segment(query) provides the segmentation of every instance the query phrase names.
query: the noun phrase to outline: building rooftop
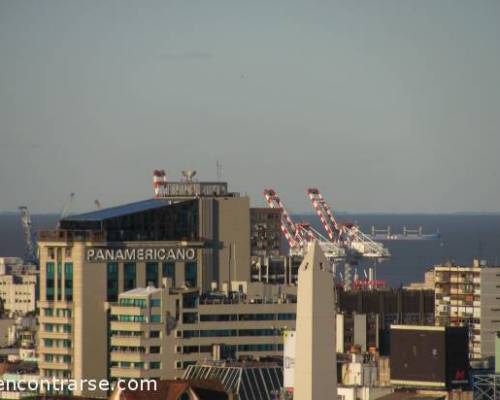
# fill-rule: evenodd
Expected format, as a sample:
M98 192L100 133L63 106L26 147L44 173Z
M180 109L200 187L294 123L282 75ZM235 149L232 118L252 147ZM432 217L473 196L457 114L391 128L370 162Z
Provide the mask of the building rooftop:
M163 207L170 205L170 201L162 199L148 199L140 201L94 211L70 216L66 217L61 220L62 222L71 221L76 221L80 222L85 221L102 221L107 219L129 215L134 213L141 212Z
M122 292L119 297L144 297L154 293L160 292L163 290L160 288L156 288L152 286L149 286L145 288L137 288L129 290L130 291Z

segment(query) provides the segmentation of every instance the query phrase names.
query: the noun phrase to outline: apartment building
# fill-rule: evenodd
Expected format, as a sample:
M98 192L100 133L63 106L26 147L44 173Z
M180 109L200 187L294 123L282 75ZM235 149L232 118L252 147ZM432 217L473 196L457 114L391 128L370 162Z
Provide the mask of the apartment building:
M442 265L435 266L435 316L437 325L446 326L463 326L468 327L469 337L469 352L471 360L489 362L493 365L492 361L495 354L495 340L496 332L500 330L500 298L499 294L500 282L500 267L489 266L484 262L475 259L472 266L460 266L450 262Z
M6 275L0 275L0 298L3 303L4 311L12 316L17 315L24 315L31 312L35 312L36 306L36 292L37 276L33 274L25 274L21 275L13 274L8 274Z

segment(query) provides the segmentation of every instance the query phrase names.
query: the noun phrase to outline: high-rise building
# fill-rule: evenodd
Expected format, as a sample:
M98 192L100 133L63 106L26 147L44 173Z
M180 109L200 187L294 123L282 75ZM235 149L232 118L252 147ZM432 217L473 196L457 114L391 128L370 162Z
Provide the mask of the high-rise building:
M500 285L500 267L492 267L475 259L472 266L460 266L449 262L443 265L435 266L435 310L436 324L444 326L467 326L469 333L469 352L471 360L488 362L493 365L492 360L495 354L495 340L496 332L500 330L500 297L497 292Z
M40 263L40 326L38 352L40 356L40 373L43 378L80 379L103 379L122 375L123 370L133 365L139 375L152 375L164 377L181 376L186 365L206 356L208 347L214 343L226 343L235 347L237 356L263 357L279 353L282 340L278 333L282 327L294 328L295 305L288 302L285 292L261 283L250 283L250 222L249 199L228 191L226 182L193 182L193 171L186 171L184 181L178 182L155 182L156 198L67 217L61 220L55 230L39 232L38 240ZM135 299L147 307L121 304ZM100 396L105 393L83 391L74 394ZM163 304L158 315L156 305L150 304L159 300ZM170 282L169 288L161 289L165 278ZM148 336L157 330L161 331L159 338ZM134 352L122 351L124 346L134 348ZM156 352L159 345L160 357Z

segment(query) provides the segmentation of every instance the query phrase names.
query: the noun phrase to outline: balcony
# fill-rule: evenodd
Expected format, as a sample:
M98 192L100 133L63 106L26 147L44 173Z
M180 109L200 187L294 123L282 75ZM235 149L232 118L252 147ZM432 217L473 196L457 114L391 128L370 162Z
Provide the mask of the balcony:
M113 377L130 378L142 378L147 377L151 375L151 372L158 371L160 370L149 370L134 368L128 368L112 367L111 370L111 376Z
M41 361L39 362L41 370L42 369L49 369L66 370L70 370L70 372L72 368L72 364L67 362L49 362Z
M138 316L146 316L148 315L147 308L144 308L136 306L117 305L113 305L111 308L111 316L121 315Z

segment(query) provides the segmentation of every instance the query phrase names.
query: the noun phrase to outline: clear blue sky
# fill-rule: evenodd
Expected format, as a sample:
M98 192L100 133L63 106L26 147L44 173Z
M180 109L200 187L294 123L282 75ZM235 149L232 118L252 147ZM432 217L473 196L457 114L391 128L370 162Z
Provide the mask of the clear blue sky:
M0 0L0 210L13 210L25 203L35 212L60 210L70 192L76 192L74 211L91 210L97 197L105 207L152 196L151 170L164 167L171 178L177 178L181 169L197 168L200 180L216 178L216 159L223 164L223 176L234 190L249 193L254 204L263 204L261 193L264 187L277 188L292 212L311 211L304 188L318 186L335 209L354 211L417 212L500 211L500 2L428 0L360 1L22 1Z

